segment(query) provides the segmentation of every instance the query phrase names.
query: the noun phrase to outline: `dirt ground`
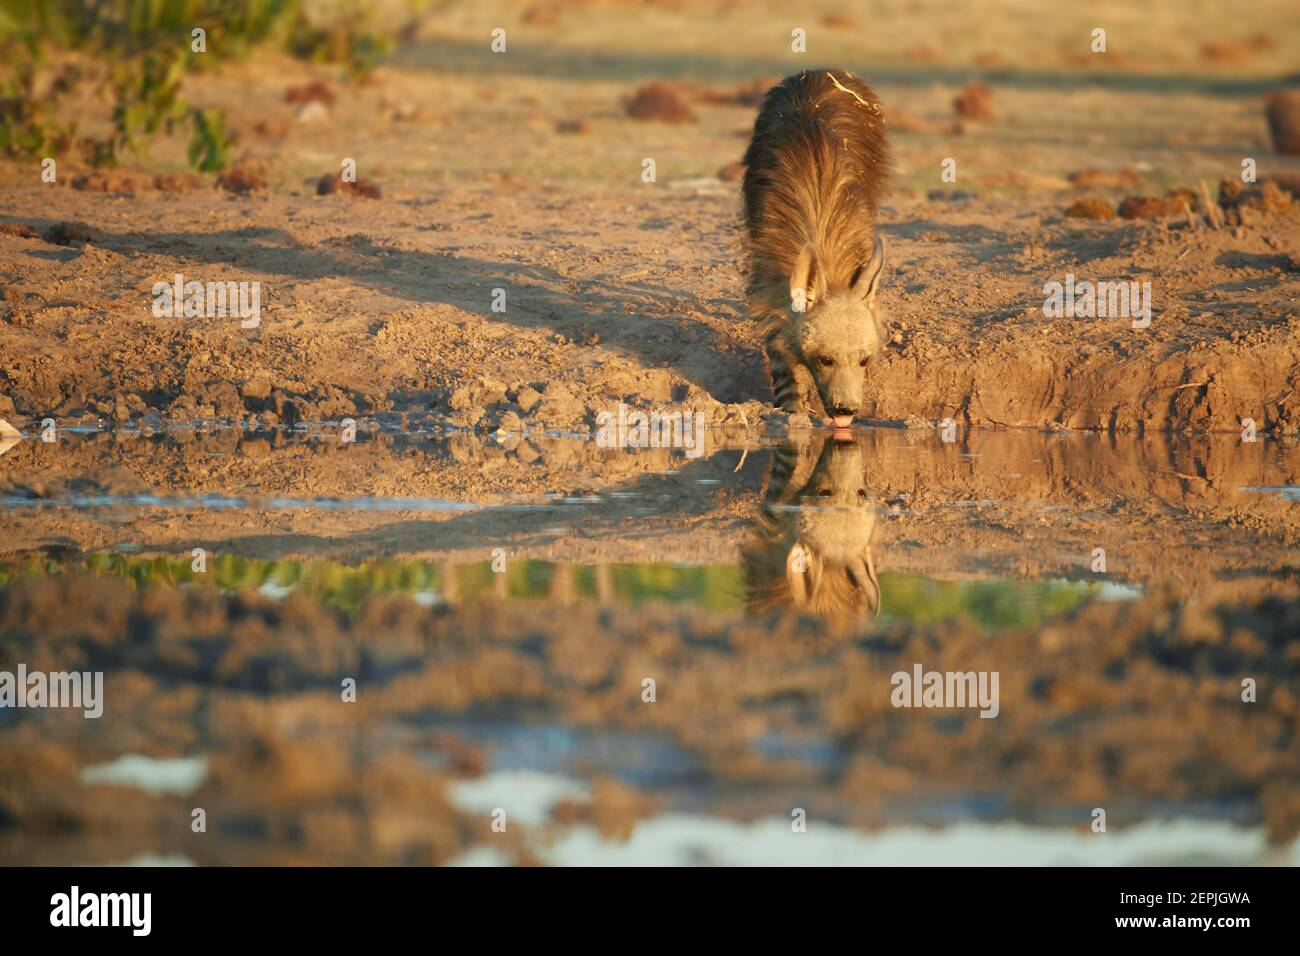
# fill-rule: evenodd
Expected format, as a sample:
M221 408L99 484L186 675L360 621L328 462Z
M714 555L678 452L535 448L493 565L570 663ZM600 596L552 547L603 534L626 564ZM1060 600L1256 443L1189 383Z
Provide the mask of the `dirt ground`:
M1228 14L1198 3L1142 21L1112 10L1109 52L1088 53L1088 16L1062 12L1032 36L1009 9L992 25L970 11L927 14L895 2L809 12L809 53L792 54L777 5L716 3L708 29L682 30L704 14L696 5L451 5L424 20L413 41L362 85L340 85L330 71L288 61L239 63L188 80L191 100L225 106L240 134L238 160L263 172L270 186L241 196L199 183L158 190L149 174L182 168L182 142L163 140L135 167L93 177L65 162L55 185L40 182L38 164L4 164L0 219L29 226L38 236L1 235L0 413L22 422L215 418L280 423L391 415L394 423L496 428L511 413L524 425L584 429L617 401L656 406L680 401L720 421L756 421L771 398L755 328L742 303L737 183L716 177L741 157L755 105L723 101L758 81L821 63L850 67L875 85L893 119L898 171L880 226L891 247L885 297L893 340L869 386L865 417L1037 427L1240 429L1245 417L1262 429L1300 430L1295 392L1298 208L1248 209L1216 231L1202 212L1159 220L1088 221L1063 215L1082 196L1116 199L1239 178L1243 156L1255 158L1261 179L1296 174L1300 161L1272 152L1262 102L1300 51L1296 14L1287 4L1259 4ZM1152 325L1135 331L1124 318L1044 318L1043 283L1078 278L1151 282ZM151 288L179 272L189 281L260 281L264 321L253 330L228 317L154 318ZM683 125L631 119L621 106L641 83L674 80L696 119ZM350 156L383 196L316 195L315 181ZM990 85L995 118L954 123L952 97L972 78ZM338 103L299 116L284 90L317 78L335 86ZM90 240L60 245L42 238L61 222L83 223ZM507 53L488 50L489 23L509 28ZM877 17L897 26L887 45L870 28ZM944 158L957 160L955 183L940 180ZM656 182L642 182L643 159L656 160ZM1080 189L1066 177L1093 169ZM85 103L88 125L103 117Z

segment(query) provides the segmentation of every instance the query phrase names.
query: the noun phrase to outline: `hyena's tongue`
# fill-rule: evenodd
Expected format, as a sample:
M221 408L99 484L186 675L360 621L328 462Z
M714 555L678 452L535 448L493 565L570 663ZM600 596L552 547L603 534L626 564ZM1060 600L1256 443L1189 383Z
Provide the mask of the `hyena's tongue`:
M853 416L833 416L833 424L836 429L846 429L850 427L853 420Z

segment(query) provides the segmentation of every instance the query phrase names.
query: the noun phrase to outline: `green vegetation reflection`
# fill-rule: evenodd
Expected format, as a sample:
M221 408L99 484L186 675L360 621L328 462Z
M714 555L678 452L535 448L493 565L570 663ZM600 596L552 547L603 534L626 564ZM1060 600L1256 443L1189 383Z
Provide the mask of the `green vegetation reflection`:
M193 571L191 557L140 557L111 553L96 553L61 561L45 556L0 566L0 588L18 577L36 577L81 570L117 577L137 584L212 585L227 591L264 589L273 595L294 588L325 604L352 614L370 593L405 592L427 604L484 600L533 600L564 604L586 601L637 605L657 601L723 611L743 608L745 585L738 565L618 564L584 565L520 559L509 561L504 573L494 573L490 561L454 564L391 559L349 565L332 561L260 560L231 555L208 556L206 573ZM883 572L881 621L923 624L965 617L986 628L1015 627L1033 628L1062 615L1101 593L1104 584L1061 580L1026 581L998 578L963 581L940 580L912 573Z

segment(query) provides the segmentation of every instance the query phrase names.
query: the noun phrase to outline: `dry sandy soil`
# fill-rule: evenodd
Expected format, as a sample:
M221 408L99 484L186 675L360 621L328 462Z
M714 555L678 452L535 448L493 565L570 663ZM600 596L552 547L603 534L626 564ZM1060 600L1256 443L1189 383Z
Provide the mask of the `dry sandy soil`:
M893 119L899 173L880 225L892 248L887 300L894 340L870 385L864 416L1042 427L1239 429L1243 417L1263 428L1297 432L1296 259L1300 220L1294 207L1242 213L1241 222L1210 231L1206 218L1095 222L1063 215L1083 195L1114 199L1239 177L1242 157L1255 158L1261 178L1296 174L1300 163L1272 152L1261 105L1300 51L1292 5L1266 2L1231 14L1197 3L1140 18L1115 10L1058 14L1031 32L1012 6L1001 17L884 1L849 11L822 4L789 28L778 4L448 5L423 21L413 41L363 85L336 86L337 104L297 119L285 88L333 75L294 62L242 62L189 80L190 99L226 107L241 137L238 159L263 171L270 186L242 196L207 187L160 192L142 172L180 168L182 142L158 142L141 166L94 180L105 193L71 185L84 172L64 163L57 184L42 184L38 164L5 164L0 216L45 235L60 222L82 222L90 239L65 245L1 234L0 416L124 422L153 412L177 420L260 416L264 424L370 416L494 429L509 412L528 424L582 428L619 399L646 406L680 401L721 420L756 422L770 398L755 327L743 311L736 183L715 176L740 158L755 106L721 101L759 80L823 63L852 68L874 83ZM1151 282L1152 326L1134 331L1126 319L1044 319L1043 284L1066 277ZM189 280L262 282L264 321L251 331L229 318L154 318L150 289L180 272ZM696 119L684 124L637 121L621 105L646 80L676 81ZM315 181L350 156L383 197L315 196ZM996 117L953 124L952 96L973 77L990 85ZM1131 174L1127 184L1075 189L1066 176L1084 169ZM1095 18L1111 29L1107 53L1087 51ZM507 53L491 53L487 34L498 24L509 29ZM809 54L789 53L791 27L809 31ZM957 160L956 183L939 180L944 157ZM656 160L656 182L642 182L642 159ZM86 103L82 119L92 129L104 111ZM505 312L493 312L494 289L505 289Z

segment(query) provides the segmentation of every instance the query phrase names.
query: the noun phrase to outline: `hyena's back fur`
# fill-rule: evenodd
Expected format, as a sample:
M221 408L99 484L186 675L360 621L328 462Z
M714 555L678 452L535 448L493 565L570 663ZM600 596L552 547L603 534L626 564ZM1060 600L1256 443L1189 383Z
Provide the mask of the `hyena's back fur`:
M803 250L810 250L819 274L808 284L823 295L848 289L873 251L876 207L886 181L890 160L883 115L876 94L858 78L842 70L811 70L790 77L768 92L757 119L746 156L743 190L749 264L749 300L752 313L766 323L764 334L778 406L791 408L795 383L788 352L777 343L790 306L790 279Z

